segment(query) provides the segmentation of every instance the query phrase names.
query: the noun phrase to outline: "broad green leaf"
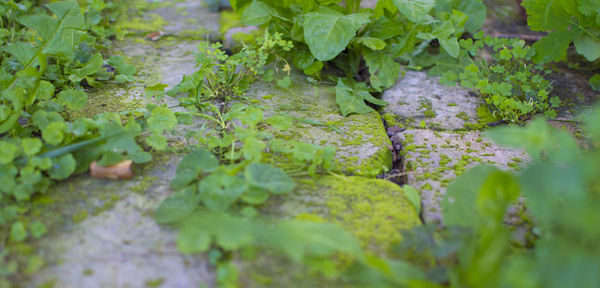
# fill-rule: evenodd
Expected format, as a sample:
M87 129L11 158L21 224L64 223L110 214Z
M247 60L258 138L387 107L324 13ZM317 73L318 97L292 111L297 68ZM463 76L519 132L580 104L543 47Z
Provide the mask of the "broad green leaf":
M277 15L277 10L265 3L261 1L254 0L249 6L244 9L241 19L243 24L249 26L257 26L265 23L269 21L273 16L273 15Z
M50 16L42 14L38 14L34 15L29 15L18 19L19 22L25 26L36 31L43 40L48 41L53 37L57 30L58 26L58 21Z
M563 8L562 3L567 1L528 0L522 1L522 6L525 7L528 15L527 20L528 26L534 31L550 31L554 30L556 32L563 31L570 25L568 21L570 17L569 13Z
M18 221L18 222L13 223L10 230L10 238L11 240L16 242L20 242L24 241L27 237L27 232L25 228L25 226L22 222Z
M155 212L154 217L158 223L164 224L165 223L172 223L189 215L196 209L199 203L199 199L196 193L196 186L189 186L188 188L182 191L178 192L164 200L159 206Z
M158 106L153 109L150 116L147 121L149 129L154 132L160 132L169 130L175 127L178 123L177 119L174 112L170 109L162 106Z
M399 12L403 15L409 20L414 23L418 23L426 17L431 9L435 6L435 0L393 0L394 4L397 8Z
M558 30L550 33L535 43L531 46L535 49L535 54L532 60L537 63L541 62L544 63L556 61L560 61L566 58L566 52L572 40L580 34L573 31L562 30Z
M416 210L417 214L421 214L421 201L420 196L418 192L413 186L409 185L403 185L402 188L407 198Z
M208 231L204 231L195 227L191 227L187 229L181 229L176 239L176 244L179 251L184 254L199 253L206 251L208 249L211 242L211 236Z
M477 227L482 219L479 216L477 205L475 199L477 199L480 190L488 176L499 171L498 169L492 166L483 165L477 166L469 170L460 176L448 187L447 192L442 201L441 205L443 213L444 224L449 226L454 225L466 227Z
M203 179L198 188L201 200L206 207L213 211L222 212L220 211L225 211L247 190L247 185L245 181L239 177L228 175L225 171L217 170L210 175Z
M295 181L282 170L281 169L270 165L259 163L252 163L245 168L245 178L249 184L266 190L275 194L283 194L291 192L296 187Z
M337 11L324 7L320 7L317 11L304 14L304 37L312 53L318 60L323 61L331 60L344 50L356 33L358 29L369 22L370 13L366 12L361 12L353 14L345 15Z
M395 84L396 80L400 77L400 73L402 68L401 65L394 61L393 58L383 52L373 51L365 51L363 55L367 65L369 68L371 85L376 91L381 91L390 87ZM385 105L384 103L380 103Z
M175 177L170 184L173 189L178 190L186 187L202 173L210 173L215 171L219 165L218 159L208 150L201 149L188 154L180 162L177 168Z
M27 66L32 59L36 56L40 49L29 44L21 42L16 43L11 43L6 45L3 50L4 50L14 56L21 65Z
M57 96L56 103L67 107L72 110L77 111L81 110L86 104L88 100L88 95L84 92L79 90L75 90L71 89L72 90L65 90L60 92Z
M465 30L471 34L475 34L483 25L486 19L487 9L485 5L481 1L473 0L469 0L467 1L460 1L458 8L458 10L463 12L468 15L468 19L464 26Z
M459 49L460 51L458 40L454 37L451 37L447 38L438 38L438 41L442 47L451 57L456 58L457 58L459 54Z
M589 34L585 33L580 35L574 39L574 44L577 52L585 57L590 62L594 61L600 57L600 40L597 38L591 37Z
M59 157L53 160L53 164L52 168L48 172L51 178L57 180L62 180L68 178L75 170L77 162L73 156L69 153Z

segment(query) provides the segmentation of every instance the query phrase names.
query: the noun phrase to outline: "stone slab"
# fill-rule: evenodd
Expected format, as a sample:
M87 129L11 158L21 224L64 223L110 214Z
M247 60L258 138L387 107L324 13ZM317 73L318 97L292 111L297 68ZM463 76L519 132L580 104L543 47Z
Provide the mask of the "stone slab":
M481 99L468 93L465 89L456 86L452 87L444 86L438 82L439 77L431 77L427 76L426 72L416 71L406 71L404 75L398 80L396 84L383 93L382 99L390 104L383 109L384 113L395 115L400 118L400 121L411 127L419 127L421 121L424 121L428 127L438 130L456 130L463 129L466 123L476 123L477 115L477 107L481 104Z
M509 169L514 168L527 161L527 155L521 150L514 150L498 146L492 143L479 132L464 132L458 133L442 132L420 129L410 129L393 136L402 138L404 145L402 153L404 165L404 170L407 176L408 184L413 186L420 192L423 209L423 218L426 223L441 223L442 217L440 203L446 192L446 187L459 175L471 167L485 163L493 164L503 169Z
M335 101L335 90L333 86L309 84L298 72L293 72L292 77L292 86L288 89L281 88L274 85L260 82L255 83L248 92L248 96L258 100L260 104L280 113L294 117L309 120L317 120L332 127L314 125L298 122L284 135L291 139L323 146L337 146L337 163L333 170L347 174L367 176L373 177L391 168L392 162L391 143L386 133L380 114L374 111L366 114L353 114L346 117L342 116Z

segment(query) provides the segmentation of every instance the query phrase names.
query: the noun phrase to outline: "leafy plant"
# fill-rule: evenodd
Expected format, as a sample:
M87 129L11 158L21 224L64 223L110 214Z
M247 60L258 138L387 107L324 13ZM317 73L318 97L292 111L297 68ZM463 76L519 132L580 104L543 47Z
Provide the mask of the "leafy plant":
M551 1L537 0L524 0L521 5L525 7L528 15L527 22L530 28L534 31L538 31L551 32L546 36L534 44L533 47L536 51L536 55L532 58L536 62L549 62L566 60L566 51L570 44L573 43L578 54L582 55L589 61L594 61L600 58L600 5L597 1L579 0Z
M184 76L182 81L167 93L172 97L180 93L188 93L188 97L181 100L182 104L187 107L196 110L195 106L201 106L203 102L214 99L223 100L230 100L240 97L252 82L259 76L264 75L269 81L273 80L274 71L265 69L266 64L273 61L282 62L288 67L287 62L279 57L278 53L292 49L290 41L282 40L281 34L277 33L271 35L267 33L257 44L258 47L246 46L239 52L231 57L219 48L223 47L219 42L209 46L205 43L199 44L196 63L198 68L193 74Z
M477 1L459 1L449 0L439 1L421 0L417 1L389 0L379 1L374 9L360 9L360 1L346 1L346 7L339 6L340 1L325 1L303 0L294 1L252 0L232 0L232 7L241 14L242 22L247 25L259 25L271 32L282 33L283 39L293 41L294 53L287 54L294 66L308 75L319 78L326 66L333 66L340 70L345 77L343 81L337 79L336 99L343 115L374 111L363 102L368 101L376 105L386 105L367 93L380 92L394 84L400 73L401 65L396 60L409 60L423 51L431 43L436 42L440 44L442 53L457 58L459 49L458 39L466 30L473 33L482 25L485 18L485 6ZM368 85L353 85L354 80L365 81Z
M540 73L546 73L530 63L531 58L534 52L522 39L506 39L486 37L481 32L474 35L473 39L460 40L460 44L462 49L461 53L473 57L478 57L479 51L485 47L489 47L493 51L490 63L483 56L476 62L470 60L471 64L467 65L459 75L452 70L445 72L441 80L444 84L451 84L458 78L462 86L471 89L479 96L483 98L493 117L508 122L519 123L536 113L542 113L551 118L555 117L556 113L553 109L559 107L560 101L556 96L550 97L552 86Z

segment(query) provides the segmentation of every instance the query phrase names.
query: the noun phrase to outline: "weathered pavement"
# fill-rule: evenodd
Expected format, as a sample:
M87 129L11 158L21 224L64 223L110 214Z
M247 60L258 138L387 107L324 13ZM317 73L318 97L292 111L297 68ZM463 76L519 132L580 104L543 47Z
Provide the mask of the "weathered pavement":
M262 106L296 117L321 121L335 128L302 124L287 131L285 137L324 146L335 146L337 150L334 175L297 179L300 185L292 194L276 197L261 207L261 211L280 218L316 216L335 222L354 234L367 250L384 255L388 248L402 239L402 231L423 224L399 185L375 177L393 167L392 143L385 128L397 125L407 128L391 135L392 139L401 139L403 146L400 154L407 183L420 191L424 222L441 224L439 204L449 183L468 168L481 163L490 163L506 169L514 169L528 160L523 152L503 148L490 143L480 131L466 131L476 123L479 99L460 88L443 86L423 72L408 71L382 96L390 105L379 112L342 117L337 110L333 86L309 84L301 75L293 74L293 84L288 90L257 82L247 93ZM128 181L100 180L81 175L55 185L40 208L42 212L51 215L47 220L51 233L37 246L48 262L44 269L29 278L30 287L52 282L55 287L185 287L214 286L216 274L206 255L184 255L178 252L174 243L175 231L168 227L159 226L152 217L152 213L163 199L173 192L168 186L181 155L175 152L157 154L152 164L135 167L135 178ZM121 53L136 64L138 71L137 82L125 87L108 87L91 95L90 103L114 102L110 109L127 109L147 100L143 96L145 86L160 82L173 86L186 74L194 72L196 44L208 35L217 33L219 14L211 13L197 0L173 2L151 12L161 16L167 23L162 28L166 35L155 43L144 38L146 31L127 36L115 44L115 53ZM273 272L286 270L269 261L258 263L241 262L239 267ZM182 127L171 136L170 147L185 147L181 135L194 127ZM264 287L247 273L241 272L245 287ZM270 285L300 286L307 283L300 281L288 282L273 278ZM166 101L171 107L178 101L167 96ZM275 274L260 276L276 278L281 275Z

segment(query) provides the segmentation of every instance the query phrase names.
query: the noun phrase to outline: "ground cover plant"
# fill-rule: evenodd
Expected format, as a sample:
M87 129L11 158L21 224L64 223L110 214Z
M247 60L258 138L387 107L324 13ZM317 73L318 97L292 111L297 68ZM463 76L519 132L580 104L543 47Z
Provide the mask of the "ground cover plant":
M127 64L122 56L102 56L110 42L108 38L115 33L107 19L118 13L118 3L88 0L82 8L76 1L60 1L42 5L37 1L3 1L0 5L2 27L0 37L3 44L0 53L0 136L0 179L2 183L0 191L0 240L3 266L0 281L18 271L25 269L31 273L41 265L39 258L30 258L30 263L21 263L17 260L3 260L11 258L10 243L17 244L29 238L40 238L47 230L41 221L30 223L20 220L22 211L27 211L27 201L36 194L44 193L53 182L88 170L92 161L98 161L98 165L109 165L125 160L132 160L135 164L151 161L151 155L141 147L141 132L146 129L153 134L146 143L160 150L161 134L174 124L164 122L165 118L175 117L171 110L149 105L145 115L121 114L109 112L78 118L76 113L86 105L88 97L84 87L97 87L109 81L120 83L131 82L136 71L134 66Z
M243 263L265 256L299 268L299 276L324 286L341 287L596 287L600 286L598 247L600 232L591 225L599 220L600 107L580 118L585 136L577 139L548 125L541 117L553 117L560 101L552 96L552 86L544 77L547 71L541 62L564 60L562 48L573 41L577 52L594 62L598 4L592 1L562 1L558 4L524 0L534 30L555 30L531 48L523 40L486 37L479 30L485 18L485 7L480 1L380 0L374 9L361 9L358 1L314 0L239 0L230 2L244 24L260 26L261 35L241 45L239 51L224 51L219 43L200 42L196 56L196 70L165 92L166 84L144 85L149 104L129 110L84 115L89 89L136 82L136 68L120 55L110 55L111 39L126 37L113 22L131 7L116 1L7 1L0 3L0 234L0 287L12 287L16 278L35 273L45 264L28 241L39 239L49 231L42 220L28 218L29 201L47 192L52 184L88 170L93 161L105 166L128 160L138 163L152 162L152 152L168 150L174 142L165 136L180 124L204 123L188 130L181 148L184 152L169 186L171 193L151 214L159 224L178 230L174 245L183 254L202 253L214 269L217 287L242 287ZM427 68L447 85L457 81L483 99L492 119L523 126L498 127L485 133L497 143L526 149L532 160L517 171L506 171L490 166L478 166L461 175L450 187L442 205L444 227L423 226L404 232L403 241L384 253L375 253L356 239L352 232L312 214L281 220L262 210L271 200L290 196L302 184L324 176L345 180L348 176L332 172L336 159L336 147L317 145L291 138L285 133L297 124L318 126L331 133L340 132L336 125L320 119L299 118L277 112L244 95L257 80L287 92L292 85L291 69L301 70L310 82L334 86L340 114L369 113L387 104L376 97L398 79L404 66L407 70ZM515 244L504 221L508 208L517 201L523 202L532 226L523 245ZM575 29L575 33L561 40L561 49L546 57L548 41ZM404 189L417 211L422 208L415 187ZM164 106L165 94L178 104ZM547 24L552 15L563 24Z
M430 43L436 41L440 45L439 53L454 58L458 57L459 49L458 39L466 32L473 33L482 26L485 16L485 6L477 1L379 1L374 9L360 9L360 1L347 1L345 7L339 5L340 1L255 1L241 0L232 2L232 7L241 14L241 22L246 25L258 25L272 32L282 33L284 40L292 41L295 48L293 55L288 55L295 67L316 78L321 78L323 70L332 67L340 71L339 78L332 77L337 86L336 100L343 115L354 113L367 113L374 110L364 102L376 105L386 105L385 103L371 96L370 92L380 92L394 84L401 70L400 61L408 61L423 52Z

